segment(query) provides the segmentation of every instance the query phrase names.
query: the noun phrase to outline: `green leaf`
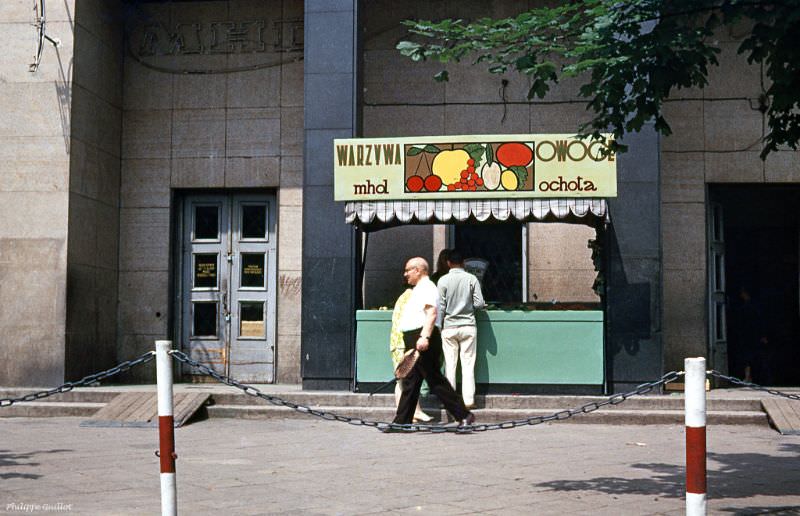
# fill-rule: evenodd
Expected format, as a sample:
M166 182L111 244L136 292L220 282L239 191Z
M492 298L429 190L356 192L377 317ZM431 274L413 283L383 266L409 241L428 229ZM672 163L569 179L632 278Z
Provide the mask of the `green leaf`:
M438 73L434 75L434 80L438 82L445 82L449 81L449 74L447 70L443 70Z
M486 162L489 166L490 165L494 162L494 157L492 144L487 142L485 152L486 158Z
M421 153L422 149L418 147L410 147L407 153L407 156L415 156Z
M518 184L517 189L520 190L524 187L524 184L528 176L528 172L526 168L521 166L513 166L508 168L516 175L518 180Z
M466 144L463 148L470 156L474 161L474 167L477 168L481 163L485 150L483 144Z
M429 153L434 153L432 154L438 153L442 150L440 149L434 145L429 145L424 146L424 152Z

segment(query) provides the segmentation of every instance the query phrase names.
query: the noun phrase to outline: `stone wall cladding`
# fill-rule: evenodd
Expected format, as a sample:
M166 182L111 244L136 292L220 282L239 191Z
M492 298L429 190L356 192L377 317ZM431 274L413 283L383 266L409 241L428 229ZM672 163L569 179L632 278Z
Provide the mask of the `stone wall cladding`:
M706 355L708 351L706 290L707 253L705 196L708 184L750 183L755 184L800 182L800 152L781 150L772 154L763 162L759 157L766 118L758 111L758 98L762 91L762 72L759 66L748 65L746 57L735 52L741 41L733 31L724 31L717 35L722 52L719 57L720 65L709 70L709 85L702 90L678 90L665 105L665 115L673 130L673 135L662 139L661 201L664 278L664 303L663 324L665 351L665 370L681 369L684 356Z
M61 40L59 49L46 42L39 69L33 73L28 70L35 51L36 33L31 2L0 1L0 44L4 50L0 55L0 205L0 304L0 331L4 337L4 354L14 360L5 360L0 367L0 385L19 386L48 386L61 383L65 378L65 357L68 212L70 181L70 98L71 94L74 30L74 0L54 3L48 13L48 34Z
M170 212L175 218L174 195L184 189L265 188L278 192L278 273L276 381L291 384L299 381L299 333L302 227L303 147L303 62L287 59L282 52L167 55L152 57L145 62L173 72L158 71L136 60L128 48L124 65L120 243L120 299L118 335L120 357L131 358L152 348L154 340L168 335L167 313L172 312L169 280L170 254L169 244ZM192 3L138 4L126 22L130 24L153 23L163 27L174 27L176 23L206 24L230 21L264 21L268 36L271 23L283 19L303 20L303 0L233 0ZM225 73L181 74L180 69L229 71ZM152 381L152 372L143 371L134 380Z
M399 21L408 19L473 18L485 16L510 16L530 7L529 2L508 2L496 0L489 2L395 2L380 0L365 3L363 137L464 134L513 134L574 132L585 114L584 103L576 99L576 85L573 80L561 85L543 101L529 102L526 97L529 86L528 78L515 72L502 75L489 74L482 65L472 66L470 61L444 66L436 62L414 62L400 54L394 47L406 34ZM595 274L586 241L594 236L594 229L576 226L557 231L548 225L541 230L569 249L570 263L553 261L552 246L540 245L534 230L529 233L529 295L548 300L577 301L600 301L591 289ZM433 263L435 259L433 226L409 226L401 232L395 229L371 234L367 259L365 303L366 307L391 306L402 288L400 274L406 258L419 253ZM450 81L443 83L433 81L433 75L443 68L449 71ZM578 274L570 273L576 268L582 272Z

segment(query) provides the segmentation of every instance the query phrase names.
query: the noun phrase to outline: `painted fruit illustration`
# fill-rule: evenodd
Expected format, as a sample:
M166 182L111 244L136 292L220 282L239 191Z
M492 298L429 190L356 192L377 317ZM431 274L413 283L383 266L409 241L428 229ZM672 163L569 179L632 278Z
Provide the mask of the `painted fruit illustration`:
M449 185L461 181L461 172L468 167L467 161L471 159L469 154L460 148L455 150L445 150L438 153L434 158L432 166L432 173L440 178L444 184Z
M424 181L424 185L426 190L432 192L439 191L443 183L440 177L436 175L431 175L426 177Z
M487 190L495 190L499 186L501 178L501 169L497 161L490 164L484 164L481 170L481 177Z
M499 146L495 154L496 160L506 167L518 166L525 167L533 160L533 154L531 148L523 143L511 142L513 143L505 143Z
M419 175L415 175L408 178L406 185L409 191L413 192L417 192L421 191L424 185L424 180Z
M519 182L517 176L513 171L509 170L502 171L501 179L501 183L504 189L511 191L516 190L518 187Z

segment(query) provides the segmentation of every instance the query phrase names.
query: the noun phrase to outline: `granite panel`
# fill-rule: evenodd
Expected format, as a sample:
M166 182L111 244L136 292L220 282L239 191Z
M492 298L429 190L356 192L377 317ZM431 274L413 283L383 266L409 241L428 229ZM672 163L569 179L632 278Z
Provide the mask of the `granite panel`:
M529 132L530 122L528 109L519 109L519 106L498 104L485 104L475 105L462 104L458 105L445 105L445 134L459 135L468 134L525 134Z
M215 188L224 186L225 178L225 161L221 158L187 158L185 159L175 159L171 160L171 171L170 186L173 188Z
M624 255L656 257L659 253L659 206L658 187L657 183L629 183L619 182L618 187L618 197L609 199L608 202L610 215L615 232L620 253Z
M294 271L299 271L302 267L302 206L290 206L280 205L279 210L278 219L279 223L278 230L278 268L281 272Z
M304 74L303 62L291 62L281 65L280 104L283 107L302 107L304 104Z
M172 74L163 73L141 65L132 59L126 59L125 64L123 82L123 107L127 110L157 110L170 109L174 102L173 85L174 79Z
M662 202L705 202L704 153L662 152L661 157L661 196Z
M303 199L303 239L304 257L309 258L333 257L342 259L351 257L353 232L353 228L344 223L344 213L342 204L333 202L333 187L321 186L306 186ZM331 221L339 221L332 225Z
M719 65L708 67L708 84L704 89L704 95L706 99L715 98L742 98L757 99L762 92L761 75L761 69L759 65L753 64L748 64L746 55L738 54L737 50L742 41L718 41L718 45L722 52L717 55Z
M192 109L201 109L205 110L226 107L227 94L226 81L227 74L173 74L173 108L177 110ZM202 56L200 68L218 70L227 68L227 59L223 56ZM189 68L189 63L184 64L185 60L181 60L182 65Z
M68 223L69 227L68 240L68 259L70 264L78 264L92 266L97 266L97 234L96 201L80 195L70 194L69 199L69 214Z
M280 183L280 158L276 157L230 157L225 160L225 187L277 187Z
M3 115L0 119L0 137L13 136L34 136L38 137L61 136L69 131L69 107L66 99L60 97L57 88L51 83L16 83L0 82L0 106L3 106Z
M767 156L764 167L765 169L765 181L769 183L796 183L800 182L800 151L780 150L771 153Z
M305 0L305 13L344 12L349 12L355 10L355 5L354 0Z
M352 127L353 121L353 74L345 73L311 74L306 70L305 79L305 109L304 116L306 129L335 129L340 128L344 129Z
M281 270L278 281L277 322L277 331L278 335L300 335L301 331L301 295L302 273L298 271L285 271Z
M704 135L705 131L704 122L704 102L700 100L669 101L663 103L662 114L672 130L672 135L662 137L662 151L672 151L681 152L700 151L704 150L705 142Z
M166 271L120 271L119 279L119 300L118 317L119 333L123 335L137 334L158 335L166 335L167 329L166 318L162 315L167 313L169 303L168 286L168 275Z
M217 158L225 156L226 144L226 111L222 109L198 109L196 110L173 110L172 115L172 121L173 125L171 147L171 157L176 158ZM135 156L139 157L164 157L162 156Z
M303 150L303 138L304 134L303 129L303 111L302 107L292 108L285 107L281 109L280 118L280 152L281 156L302 156Z
M332 154L324 149L333 149L335 138L349 138L353 136L351 129L320 130L312 130L306 129L305 133L304 172L303 184L310 186L320 186L324 185L332 187L333 183L333 163L331 159ZM291 168L294 172L296 169Z
M126 159L149 159L169 158L171 150L172 126L173 115L171 111L165 110L131 110L124 113L123 122L122 157Z
M703 334L706 330L706 288L699 288L706 285L706 269L665 269L663 273L663 328L665 333L678 334L690 334L694 335Z
M746 151L742 152L705 153L704 157L705 163L705 182L710 183L763 183L765 179L765 163L759 158L760 151Z
M439 104L444 103L445 83L434 81L433 76L444 68L443 64L431 61L415 62L408 58L403 56L395 49L389 50L371 50L364 53L364 104L368 105L401 103L424 104ZM493 97L493 101L499 100Z
M561 269L557 270L534 270L530 272L529 301L549 302L553 301L562 302L584 302L599 303L601 298L591 289L598 272L591 270L574 270Z
M171 164L169 159L123 159L121 167L120 204L122 208L169 207L170 199L170 168Z
M67 235L68 205L69 194L65 192L0 192L0 218L3 222L0 226L0 239L11 238L44 238L65 239Z
M590 118L583 104L549 103L535 100L530 103L530 132L533 134L575 134L578 130L579 126ZM518 109L520 107L510 106Z
M0 158L0 192L25 192L32 191L51 192L64 191L68 189L70 176L70 168L68 160L64 159L31 158L7 159Z
M657 189L659 178L659 136L655 131L652 123L647 123L639 132L626 134L621 143L629 146L627 152L619 154L617 158L617 171L620 195L623 189L622 182L654 182L653 193L657 196Z
M71 23L51 21L48 8L47 32L57 36L61 41L61 46L57 49L49 43L44 46L39 68L34 72L30 72L28 66L33 62L34 46L34 34L31 24L33 20L31 5L25 5L25 13L27 19L23 22L12 23L0 13L0 19L3 23L0 38L3 50L0 54L0 72L1 82L12 83L48 83L52 89L53 84L63 84L70 79L69 61L74 54L73 35ZM0 4L5 4L13 0L3 0ZM4 9L0 5L0 12Z
M257 70L227 74L227 107L234 108L276 107L280 105L281 95L281 65ZM270 54L269 62L277 62L282 58L282 54ZM237 66L237 59L231 58L229 66L233 67ZM265 60L268 58L262 55L260 59Z
M300 343L301 339L300 335L278 335L277 341L276 376L276 380L278 384L298 384L301 380L301 375L300 364L301 360Z
M705 207L703 203L664 203L662 207L662 230L663 262L665 269L705 269L706 261L706 236Z
M705 149L709 151L747 151L752 150L761 151L761 142L763 115L757 110L753 108L748 100L723 100L710 102L705 100L704 113L705 141Z
M499 103L505 100L519 105L509 106L509 110L527 111L527 95L530 85L529 77L512 71L501 75L488 72L488 64L473 65L471 60L458 63L452 63L448 65L449 79L445 84L445 102L450 103ZM507 81L505 87L503 81ZM560 87L558 91L564 91Z
M446 126L445 119L445 105L433 106L366 106L363 111L363 132L365 137L384 137L430 135L440 135L445 133Z
M276 109L228 109L227 114L227 126L225 134L225 152L228 157L249 157L278 156L281 152L281 124L280 111Z
M278 193L278 198L280 208L287 207L302 207L303 201L303 191L301 187L294 187L289 186L285 187L281 187Z
M354 48L354 33L353 29L354 17L354 9L323 13L306 8L304 30L306 34L313 34L314 38L305 38L305 74L353 74L353 64L352 59L342 59L342 55L353 56Z
M304 161L303 157L295 156L282 156L280 159L280 184L281 188L286 187L302 187L303 183L303 177L304 173L303 166ZM324 153L321 153L324 157Z
M169 216L169 208L125 208L120 211L120 254L119 267L121 271L166 271L169 266L169 237L170 233Z

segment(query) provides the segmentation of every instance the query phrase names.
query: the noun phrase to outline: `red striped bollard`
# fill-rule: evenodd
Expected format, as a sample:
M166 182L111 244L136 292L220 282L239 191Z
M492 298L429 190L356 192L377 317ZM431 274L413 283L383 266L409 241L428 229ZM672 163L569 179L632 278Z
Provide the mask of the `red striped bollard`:
M172 346L172 341L159 340L155 343L156 349L158 404L159 449L160 467L161 501L162 516L177 516L175 461L173 403L173 385L172 358L169 353Z
M706 358L685 358L685 409L686 443L686 516L697 516L706 514L706 490L707 486L706 463Z

